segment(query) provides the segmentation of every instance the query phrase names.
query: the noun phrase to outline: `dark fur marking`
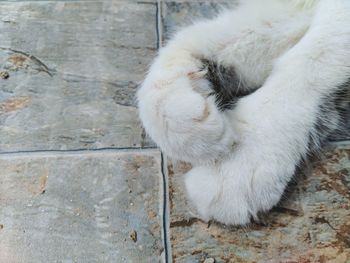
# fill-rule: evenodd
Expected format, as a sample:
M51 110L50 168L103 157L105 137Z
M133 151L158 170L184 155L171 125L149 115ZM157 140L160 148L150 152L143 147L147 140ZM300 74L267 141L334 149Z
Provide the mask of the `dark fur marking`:
M309 150L312 152L318 151L323 145L327 140L338 137L338 135L342 135L347 137L350 136L350 132L346 126L349 118L350 94L350 80L339 87L337 91L323 99L323 103L324 104L320 105L318 118L314 128L310 133L310 137Z
M232 109L237 101L241 98L254 92L257 88L248 87L244 81L237 74L233 67L230 68L224 67L213 62L208 60L202 60L203 67L207 69L206 79L210 82L212 87L213 91L210 95L215 95L218 108L223 111L228 109Z
M315 152L329 139L333 140L341 137L350 138L349 122L350 118L350 78L349 81L340 86L337 91L323 99L323 103L319 109L319 115L314 128L310 133L309 148L310 152ZM203 67L207 69L206 79L210 82L213 91L210 95L216 96L216 102L219 109L223 111L230 109L232 109L239 99L252 93L260 87L249 87L238 75L233 67L228 68L211 61L202 59Z

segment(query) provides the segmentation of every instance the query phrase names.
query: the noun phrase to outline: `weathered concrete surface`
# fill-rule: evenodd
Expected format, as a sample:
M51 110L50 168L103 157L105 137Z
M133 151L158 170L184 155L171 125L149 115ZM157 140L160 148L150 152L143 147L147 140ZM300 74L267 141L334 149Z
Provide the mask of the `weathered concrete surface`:
M36 1L2 2L0 12L0 72L8 73L8 78L0 78L0 151L95 148L110 147L139 147L153 145L144 135L138 120L134 97L137 86L142 80L150 62L155 55L157 46L156 15L156 5L142 2L113 0L109 1Z
M160 152L156 150L124 151L120 149L153 146L149 139L145 137L137 116L135 92L156 52L158 41L156 21L157 6L149 1L122 1L118 0L98 1L1 1L0 16L0 225L0 263L75 262L163 262L165 258L163 235L163 187ZM100 148L112 148L115 150L85 151Z
M6 263L75 262L163 262L162 227L162 181L160 155L157 150L139 152L117 152L113 151L66 153L36 154L31 156L20 154L0 157L0 262Z
M326 152L324 160L314 162L308 172L296 180L298 182L290 186L287 192L286 197L272 212L261 220L265 223L256 224L246 227L229 227L213 223L209 226L199 220L189 211L190 207L186 202L182 178L182 173L190 168L185 165L170 166L169 172L170 180L170 204L171 208L170 223L173 262L202 262L207 258L213 258L218 262L328 262L341 263L350 262L350 144L338 146Z
M163 31L163 36L162 36L165 41L169 39L173 33L185 26L189 25L195 21L203 18L207 19L212 18L220 12L224 8L233 7L237 0L233 0L205 1L187 1L183 0L181 1L163 1L162 8L162 15L163 19L162 23Z

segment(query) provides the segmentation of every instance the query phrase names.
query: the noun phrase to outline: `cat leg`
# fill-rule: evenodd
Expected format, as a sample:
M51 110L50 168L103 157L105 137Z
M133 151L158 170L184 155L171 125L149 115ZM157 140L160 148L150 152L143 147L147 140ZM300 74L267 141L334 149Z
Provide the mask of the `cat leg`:
M224 67L233 69L238 77L238 90L244 86L243 93L248 93L262 85L272 69L272 62L287 49L294 45L301 37L309 25L309 15L299 14L290 5L282 6L277 2L269 1L269 9L255 1L248 1L243 3L234 10L222 14L213 20L199 22L180 31L160 52L137 94L140 118L146 131L165 153L173 158L188 161L193 163L213 161L230 152L234 143L238 141L235 123L229 120L227 113L219 110L213 99L209 95L213 90L210 83L206 78L205 64L203 60L211 61ZM230 86L227 95L237 94ZM289 19L295 22L292 26L285 26ZM271 9L274 14L271 18ZM220 107L226 106L225 102Z
M218 22L214 21L199 22L181 31L171 40L167 46L161 49L159 55L153 64L148 75L137 94L140 118L145 129L150 136L165 153L175 159L187 161L194 163L210 162L231 151L232 145L236 140L233 126L229 122L225 113L220 112L215 103L215 98L208 94L212 92L209 81L205 79L206 72L203 68L202 58L211 56L210 45L219 41L221 37L209 36L204 32L217 32Z
M220 219L226 217L226 213L230 213L230 221L219 220L225 223L246 224L250 219L251 215L247 208L246 200L244 195L235 195L228 199L231 193L237 192L240 193L241 182L237 181L231 186L236 187L236 189L232 188L228 189L225 186L223 181L224 177L219 166L212 165L210 166L201 166L195 167L185 175L185 185L188 199L193 207L194 206L200 218L205 221L208 221L212 219ZM226 209L234 209L234 212L224 210ZM222 202L229 202L229 205L226 205ZM218 202L220 202L219 207L216 207ZM239 180L243 178L238 178Z
M251 20L246 14L249 10L246 6L236 10L222 14L217 19L199 22L179 32L165 47L161 49L148 74L137 94L140 118L145 129L150 136L166 154L176 159L188 161L193 163L213 161L228 153L232 150L232 146L238 139L236 135L234 124L228 120L227 113L219 110L213 98L209 95L212 91L210 82L205 78L206 71L203 67L203 58L212 61L217 59L217 55L227 46L244 38L244 43L248 44L255 41L263 43L260 39L261 36L254 33L246 34L251 24L257 24L253 20L259 19L254 16ZM229 60L236 60L231 54ZM242 57L240 53L236 52L237 56Z
M188 188L190 199L194 201L198 211L206 211L205 219L211 218L227 224L241 224L248 223L251 216L255 217L259 211L267 211L277 204L287 184L295 172L297 166L307 153L310 140L310 135L315 127L320 116L323 100L338 90L340 86L346 82L350 75L350 2L346 0L324 0L319 2L310 28L302 39L276 62L272 72L263 87L252 94L241 99L234 110L230 111L231 121L238 124L241 139L235 151L218 165L216 193L209 203L196 202L199 198L192 196L200 191L194 184Z

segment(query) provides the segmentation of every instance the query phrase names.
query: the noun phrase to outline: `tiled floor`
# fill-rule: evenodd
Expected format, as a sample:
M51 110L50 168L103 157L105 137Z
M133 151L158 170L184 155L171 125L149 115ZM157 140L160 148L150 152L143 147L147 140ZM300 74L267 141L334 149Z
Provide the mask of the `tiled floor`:
M296 183L292 184L284 201L266 217L263 224L242 228L229 227L216 224L207 225L196 218L186 202L182 185L182 175L189 167L185 164L172 164L145 135L138 121L134 95L161 43L166 41L176 28L192 21L193 17L209 17L222 7L235 1L212 1L60 0L0 1L0 76L10 75L0 81L0 263L93 262L182 262L240 262L350 262L350 142L342 135L343 142L333 143L321 161L315 161L302 171Z

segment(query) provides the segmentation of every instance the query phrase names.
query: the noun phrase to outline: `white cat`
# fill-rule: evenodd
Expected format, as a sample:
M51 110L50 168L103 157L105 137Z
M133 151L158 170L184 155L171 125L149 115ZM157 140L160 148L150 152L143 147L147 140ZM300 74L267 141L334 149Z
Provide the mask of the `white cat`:
M242 0L239 6L233 10L224 12L212 20L198 22L178 32L160 52L153 64L148 75L138 93L140 118L147 132L166 154L175 159L191 162L194 167L186 176L185 182L189 198L204 220L214 219L225 224L246 224L261 211L267 211L277 204L298 165L311 149L317 146L327 134L339 125L340 117L335 111L345 91L349 90L345 83L350 79L350 0ZM225 94L231 94L231 100L237 94L244 94L232 105L225 107L223 102ZM228 76L219 76L218 72L227 72Z

